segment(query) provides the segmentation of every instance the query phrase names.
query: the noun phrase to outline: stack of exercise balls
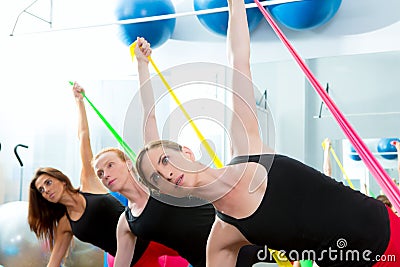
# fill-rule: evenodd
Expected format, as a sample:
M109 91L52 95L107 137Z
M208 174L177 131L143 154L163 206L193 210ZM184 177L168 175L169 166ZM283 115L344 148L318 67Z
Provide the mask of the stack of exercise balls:
M174 17L169 19L159 20L127 24L120 24L119 27L121 40L127 45L133 44L137 37L143 37L150 42L152 48L159 47L169 39L174 31L176 20ZM132 19L137 19L171 14L175 14L175 9L173 3L169 0L120 0L117 5L116 12L117 19L121 21Z
M120 22L119 26L120 38L126 45L130 45L135 41L137 37L144 37L149 41L153 48L157 48L170 39L174 31L176 22L175 13L175 8L171 0L118 0L116 11L116 17ZM314 29L325 24L334 17L340 7L342 0L304 0L300 1L269 5L266 7L271 14L273 18L284 26L290 29L299 31L304 30ZM198 11L227 7L227 0L193 0L193 6L197 17L202 26L212 33L226 37L228 22L228 12L215 12L208 14L198 14ZM260 24L263 16L258 7L247 8L247 16L250 33ZM172 16L164 20L159 18L164 15L170 15ZM246 4L254 3L254 0L244 0Z
M376 143L376 148L377 154L383 158L388 160L392 160L397 159L398 155L397 157L398 152L394 144L396 142L400 142L400 138L382 138L377 142ZM350 152L349 154L352 160L359 161L362 159L360 157L352 145L350 145Z
M289 29L300 31L301 30L308 30L320 27L332 19L339 9L342 0L304 0L297 2L291 2L272 5L268 5L267 8L274 19ZM211 32L221 35L226 35L228 20L228 12L219 12L219 13L200 15L197 16L202 25ZM197 11L216 8L225 7L227 6L227 0L194 0L194 10ZM248 8L247 13L249 29L251 33L258 25L262 17L261 13L256 6L255 8ZM245 0L245 4L253 3L253 0Z

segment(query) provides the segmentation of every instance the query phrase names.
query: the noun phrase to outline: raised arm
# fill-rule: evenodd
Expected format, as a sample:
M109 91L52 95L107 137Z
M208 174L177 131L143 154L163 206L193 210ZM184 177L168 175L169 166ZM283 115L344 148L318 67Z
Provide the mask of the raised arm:
M332 176L332 170L331 166L330 153L331 143L329 139L327 137L323 142L324 155L323 166L323 170L324 174L328 176Z
M234 70L232 84L233 94L233 107L234 113L231 126L231 134L233 146L232 151L234 156L241 154L255 154L268 151L263 144L259 131L255 99L250 67L250 37L248 27L246 10L245 9L244 0L228 0L229 12L229 17L227 37L227 46L228 60Z
M125 267L130 266L131 261L133 257L137 238L130 230L129 226L124 213L122 213L119 219L117 227L117 251L114 264L115 267Z
M70 245L73 235L69 222L66 216L63 216L60 220L55 231L55 237L54 246L52 250L51 254L47 267L59 267L65 257Z
M152 51L148 42L143 38L137 38L137 43L135 49L135 56L136 54L140 91L141 101L143 109L143 133L144 143L146 144L151 141L158 140L160 139L158 132L155 111L154 95L150 77L149 66L148 68L149 61L148 57L151 55Z
M104 193L108 192L97 177L91 164L92 159L93 155L90 142L89 129L85 106L83 99L82 92L84 93L84 90L78 83L74 83L73 88L73 92L75 99L77 107L78 113L78 134L80 150L81 161L82 165L80 181L81 183L81 189L83 192L100 193Z

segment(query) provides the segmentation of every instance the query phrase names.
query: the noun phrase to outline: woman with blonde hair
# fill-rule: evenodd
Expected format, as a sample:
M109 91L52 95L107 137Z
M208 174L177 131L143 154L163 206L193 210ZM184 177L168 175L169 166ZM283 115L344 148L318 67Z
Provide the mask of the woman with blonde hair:
M156 241L175 250L194 267L206 267L206 251L207 241L213 223L215 219L215 209L210 203L198 198L185 196L177 198L166 195L156 190L149 190L139 181L134 164L122 151L108 148L101 151L94 157L93 164L97 175L110 191L117 192L126 197L130 203L120 218L117 231L118 248L115 263L117 267L126 267L129 260L135 253L134 249L139 238ZM150 75L148 67L148 57L152 51L148 42L142 38L138 38L135 51L139 74L140 92L144 105L147 98L152 98L152 92L146 85ZM264 246L245 246L240 252L238 258L233 264L238 267L247 267L264 260L257 257L258 253L263 251ZM151 122L145 126L145 143L158 137L157 130ZM145 106L145 111L150 107Z

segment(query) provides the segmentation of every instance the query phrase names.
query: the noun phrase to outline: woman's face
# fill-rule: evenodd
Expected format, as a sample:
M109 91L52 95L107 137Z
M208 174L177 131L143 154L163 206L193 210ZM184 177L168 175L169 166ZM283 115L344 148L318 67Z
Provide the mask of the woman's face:
M131 178L131 174L129 170L132 166L129 161L125 161L120 158L114 151L110 151L104 153L100 155L94 163L94 169L97 176L108 189L114 192L120 191L127 180Z
M65 190L65 183L47 174L43 174L39 176L35 182L35 186L36 188L47 201L54 203L58 203L60 200Z
M181 151L167 148L159 147L149 149L143 157L141 165L145 177L142 177L158 188L163 192L170 193L176 196L180 194L176 193L193 189L197 175L196 164L194 164L194 158L193 154L189 149L184 147Z

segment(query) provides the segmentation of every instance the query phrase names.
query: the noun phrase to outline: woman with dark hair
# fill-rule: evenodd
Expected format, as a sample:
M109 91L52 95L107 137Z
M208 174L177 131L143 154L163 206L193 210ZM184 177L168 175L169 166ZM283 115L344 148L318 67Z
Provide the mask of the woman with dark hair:
M115 256L117 249L116 230L119 217L124 212L124 207L118 199L111 195L95 175L91 162L93 156L90 143L88 122L82 96L83 88L75 82L73 90L79 114L79 123L78 132L82 167L79 188L74 188L69 178L59 170L50 167L40 168L36 171L30 184L29 193L29 203L28 220L31 230L41 239L48 241L51 249L51 254L47 267L59 267L67 252L74 235L80 240L90 243ZM135 255L130 261L130 266L141 267L159 267L159 257L166 255L178 256L177 252L160 244L139 239L135 248Z

